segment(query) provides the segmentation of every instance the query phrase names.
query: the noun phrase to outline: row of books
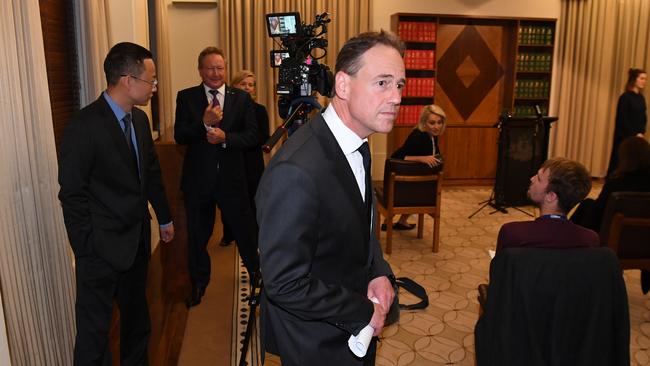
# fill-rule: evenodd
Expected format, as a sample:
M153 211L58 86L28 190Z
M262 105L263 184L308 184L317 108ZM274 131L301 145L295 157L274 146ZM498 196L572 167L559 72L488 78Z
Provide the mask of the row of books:
M400 38L404 41L433 42L436 42L436 36L437 24L430 22L399 22L398 27L398 34Z
M430 97L434 96L435 82L435 78L407 78L405 87L402 93L402 97Z
M526 52L524 53L519 53L517 56L517 71L530 72L550 72L551 68L552 59L552 55L549 53L534 53Z
M434 69L435 61L435 50L406 50L404 60L406 69L410 69L423 70L427 69L430 70Z
M417 124L424 105L401 105L399 111L398 116L394 124L395 125L410 126L414 126Z
M531 80L521 79L515 81L515 98L548 98L550 89L550 82L547 80Z
M530 105L516 105L513 109L513 113L514 115L523 116L536 115L536 111L534 106ZM548 106L546 105L540 105L540 110L542 114L542 115L547 116L548 114Z
M542 25L520 25L518 33L518 44L523 45L553 45L553 30L552 26Z

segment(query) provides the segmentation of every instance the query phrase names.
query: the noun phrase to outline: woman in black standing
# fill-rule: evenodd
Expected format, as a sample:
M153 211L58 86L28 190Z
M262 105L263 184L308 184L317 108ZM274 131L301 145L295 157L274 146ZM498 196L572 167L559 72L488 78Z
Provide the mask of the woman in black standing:
M265 106L256 102L256 79L254 73L248 70L242 70L233 75L231 82L231 86L245 91L249 93L253 99L254 112L257 124L258 134L258 143L254 146L249 148L244 151L245 168L247 185L252 212L255 212L255 206L254 199L257 188L265 167L262 148L262 145L268 140L270 131L268 114ZM233 237L227 225L223 220L223 215L222 220L224 230L224 234L220 242L220 246L227 246L233 241Z
M628 70L628 80L626 86L626 90L619 98L617 106L615 127L612 150L608 169L607 176L611 175L618 163L618 149L622 141L626 138L631 136L635 136L643 137L645 133L647 120L645 99L641 93L645 86L647 78L646 72L641 69L632 68Z

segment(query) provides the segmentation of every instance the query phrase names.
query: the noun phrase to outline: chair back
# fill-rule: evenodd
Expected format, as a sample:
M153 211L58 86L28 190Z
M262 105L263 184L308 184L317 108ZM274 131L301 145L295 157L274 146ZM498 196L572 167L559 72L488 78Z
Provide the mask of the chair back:
M637 268L642 269L650 269L650 192L613 192L609 198L604 213L600 233L601 246L606 246L615 251L620 261L623 269Z
M629 341L630 337L629 314L625 284L615 254L607 248L552 249L530 248L507 248L498 251L490 266L490 279L485 308L475 328L476 357L478 366L539 365L629 365Z
M393 207L435 206L439 198L441 168L436 167L432 168L422 163L397 159L387 159L385 163L383 187L384 197L390 197L391 185L393 192L392 196L393 200Z

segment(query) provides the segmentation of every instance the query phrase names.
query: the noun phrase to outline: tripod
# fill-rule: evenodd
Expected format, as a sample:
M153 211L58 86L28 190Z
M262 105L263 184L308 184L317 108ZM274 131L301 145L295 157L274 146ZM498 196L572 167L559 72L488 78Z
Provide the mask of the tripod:
M256 322L256 311L263 287L261 274L259 269L255 271L252 277L250 285L251 290L248 299L249 309L247 326L242 344L239 366L247 366L246 358L249 346L251 335ZM260 293L256 293L258 287Z
M494 190L491 191L490 197L486 200L479 202L478 204L483 206L480 207L470 215L469 215L468 219L470 219L483 209L488 206L494 208L494 211L490 212L490 215L496 213L497 211L503 213L508 213L505 207L502 206L498 204L494 198Z

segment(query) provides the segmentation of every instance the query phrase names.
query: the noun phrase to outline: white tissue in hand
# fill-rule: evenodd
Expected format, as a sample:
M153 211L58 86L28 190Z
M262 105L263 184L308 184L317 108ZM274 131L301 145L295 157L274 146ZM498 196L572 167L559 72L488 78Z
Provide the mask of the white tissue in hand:
M356 337L353 335L349 337L348 343L350 350L358 357L364 357L370 344L374 330L370 325L365 326Z
M348 341L349 349L358 357L364 357L370 344L374 330L372 326L368 325L362 329L357 336L351 335ZM369 300L375 303L379 303L378 298L374 297Z

